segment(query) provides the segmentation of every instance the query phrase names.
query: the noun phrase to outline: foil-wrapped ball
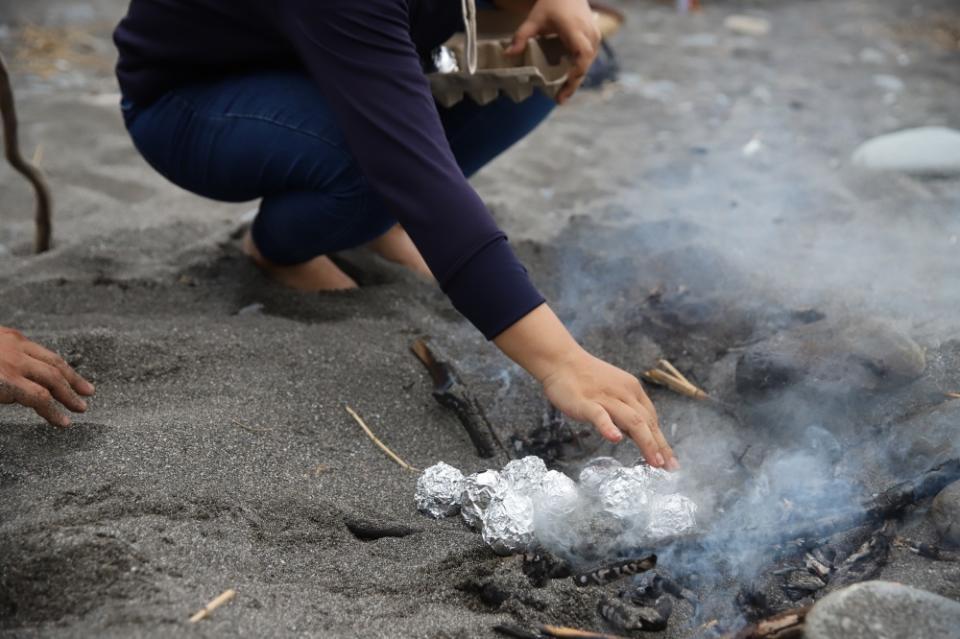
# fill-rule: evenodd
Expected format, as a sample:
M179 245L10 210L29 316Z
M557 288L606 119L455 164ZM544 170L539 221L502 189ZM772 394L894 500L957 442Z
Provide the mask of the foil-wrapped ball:
M684 534L693 531L697 525L696 518L697 506L692 500L681 494L657 495L651 500L647 533L651 539L657 539Z
M645 513L652 497L652 489L648 478L635 472L630 468L620 468L613 471L600 483L597 489L597 493L601 507L604 511L619 519L633 519Z
M670 473L662 469L645 464L640 464L635 466L631 469L639 478L652 484L669 482L673 477Z
M551 470L544 475L539 493L534 499L534 519L535 533L538 543L551 551L566 550L576 544L578 537L578 517L577 510L580 504L580 495L576 483L564 474Z
M548 471L542 459L535 456L528 456L518 460L513 460L506 464L500 474L510 485L514 492L531 497L536 495L540 488L541 481Z
M567 516L574 512L578 505L580 495L576 483L566 475L554 470L549 470L542 478L539 492L536 499L535 506L536 510L555 516Z
M459 508L464 481L463 474L457 469L443 462L438 463L424 470L417 482L415 500L418 510L434 518L446 517L455 514Z
M464 480L461 498L461 514L465 522L472 528L479 528L482 524L482 517L492 500L506 489L506 483L502 478L499 472L494 470L488 470L480 473L474 473L468 476Z
M580 486L585 492L593 494L597 493L601 484L612 475L614 471L623 467L618 461L610 457L599 457L592 460L584 466L579 475L579 480Z
M500 555L508 555L526 550L534 542L534 510L532 498L513 491L506 491L492 501L484 514L482 535L484 542Z

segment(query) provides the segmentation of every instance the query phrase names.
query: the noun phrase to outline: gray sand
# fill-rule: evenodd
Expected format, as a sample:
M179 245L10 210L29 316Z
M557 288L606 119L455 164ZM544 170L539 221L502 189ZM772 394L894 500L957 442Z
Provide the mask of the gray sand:
M537 422L542 406L535 387L455 314L437 290L359 251L341 257L366 286L352 293L307 296L277 289L243 259L235 238L238 218L251 207L209 203L168 185L140 160L122 129L112 78L99 70L85 69L46 80L18 75L25 149L41 144L57 202L55 251L30 258L32 197L16 175L0 166L3 219L0 242L14 253L0 259L0 320L63 353L99 389L90 411L67 431L52 430L22 408L0 408L0 636L227 636L482 637L500 620L598 626L594 599L565 580L519 595L496 610L483 603L476 586L488 577L519 584L518 558L498 559L456 520L433 522L412 507L415 476L398 468L367 440L343 409L348 403L403 457L420 468L442 460L469 471L485 467L454 420L431 400L426 374L407 350L413 336L432 334L459 360L504 438ZM660 4L623 3L632 25L617 41L625 76L619 85L585 95L474 180L544 290L595 352L637 372L663 350L691 363L708 351L719 363L699 376L709 388L728 387L730 367L705 338L653 326L630 314L660 283L724 297L727 309L715 332L742 341L738 321L760 303L835 313L882 313L935 354L959 338L960 181L866 175L847 167L849 152L865 138L920 123L960 126L960 54L939 47L924 27L949 4L928 2L918 16L905 1L707 3L703 15L682 18ZM123 2L13 1L0 8L0 50L10 53L24 21L76 24L104 39ZM661 392L655 395L665 425L680 423L678 450L684 463L706 477L721 455L683 428L703 425L687 403ZM916 566L908 552L898 550L889 577L960 599L960 568ZM753 40L724 31L724 15L758 10L774 24L771 35ZM228 587L237 589L237 600L194 627L184 622L191 613ZM886 100L874 74L901 76L907 90ZM386 524L405 535L363 540L354 531ZM675 614L670 636L687 636L683 610ZM764 149L749 158L741 150L756 134ZM880 63L861 60L864 47L880 51ZM256 302L263 311L236 314Z

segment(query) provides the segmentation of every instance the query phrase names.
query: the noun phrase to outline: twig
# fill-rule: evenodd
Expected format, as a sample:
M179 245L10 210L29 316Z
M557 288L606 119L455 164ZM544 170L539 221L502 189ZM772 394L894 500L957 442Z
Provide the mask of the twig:
M348 405L344 407L363 430L370 440L384 452L394 461L399 465L405 469L414 472L420 472L420 470L407 463L376 437L361 417Z
M802 637L806 616L810 610L811 606L783 611L773 616L750 625L736 633L727 635L725 639L790 639Z
M261 428L248 426L236 419L232 419L231 422L236 426L248 432L253 433L260 433L269 432L275 429L270 428Z
M650 369L642 373L642 377L648 381L665 387L681 395L707 403L736 420L739 424L743 425L743 419L734 407L710 395L692 383L677 369L668 360L662 359L657 361L659 368Z
M52 230L51 214L52 204L52 197L43 175L35 166L24 159L19 146L17 117L13 92L9 74L3 56L0 54L0 118L2 118L4 143L6 157L11 166L28 180L33 187L36 197L35 220L35 253L42 253L50 249Z
M561 639L625 639L624 636L600 633L567 627L548 625L544 625L540 627L541 632L550 637Z
M960 392L946 392L945 394L947 398L952 399L960 399Z
M683 375L667 360L662 359L658 361L659 368L650 369L643 373L643 377L649 381L666 387L678 393L697 400L712 400L713 398L704 391L693 384Z
M196 623L209 616L213 611L231 600L235 597L236 593L235 589L228 589L212 600L196 613L189 619L190 623Z

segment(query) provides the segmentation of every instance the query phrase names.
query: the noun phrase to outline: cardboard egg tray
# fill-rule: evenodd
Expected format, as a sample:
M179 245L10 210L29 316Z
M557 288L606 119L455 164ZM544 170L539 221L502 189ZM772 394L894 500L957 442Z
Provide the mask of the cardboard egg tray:
M443 46L456 62L456 70L448 72L435 72L428 74L433 95L442 106L449 107L461 101L468 95L478 104L485 105L504 93L517 103L531 96L534 90L540 90L551 98L555 97L568 78L570 62L558 37L540 37L530 40L523 53L509 56L505 52L524 16L502 11L481 11L474 13L465 7L465 31L454 35ZM605 38L616 31L622 22L621 16L605 10L594 14Z

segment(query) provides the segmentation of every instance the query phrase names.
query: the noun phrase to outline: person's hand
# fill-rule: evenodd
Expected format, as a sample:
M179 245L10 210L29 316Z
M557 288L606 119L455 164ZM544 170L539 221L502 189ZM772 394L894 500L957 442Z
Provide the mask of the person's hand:
M591 423L603 437L614 443L621 442L624 432L635 442L650 465L671 470L679 469L679 463L660 430L656 411L636 377L591 355L579 346L547 304L541 304L496 337L493 341L505 354L529 372L540 382L552 404L574 420Z
M78 374L58 355L30 341L16 330L0 327L0 404L19 404L31 408L52 425L59 427L68 427L71 422L69 416L60 410L58 403L73 412L84 412L88 406L80 396L93 396L95 388Z
M676 471L680 465L660 430L656 410L636 377L581 350L577 356L548 375L542 382L545 393L553 405L575 420L591 423L603 437L614 443L621 442L624 432L635 442L650 465Z
M563 104L574 94L584 80L587 72L597 55L601 39L601 34L587 0L537 0L534 4L525 20L516 31L512 42L505 52L511 55L521 54L525 49L529 39L542 35L554 34L558 35L572 60L572 64L567 81L561 89L557 97L558 103Z

